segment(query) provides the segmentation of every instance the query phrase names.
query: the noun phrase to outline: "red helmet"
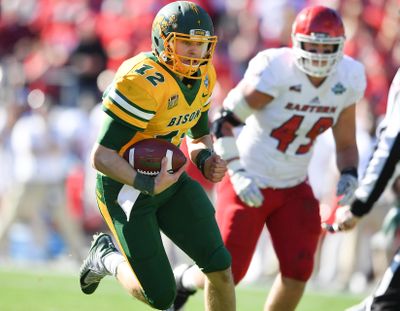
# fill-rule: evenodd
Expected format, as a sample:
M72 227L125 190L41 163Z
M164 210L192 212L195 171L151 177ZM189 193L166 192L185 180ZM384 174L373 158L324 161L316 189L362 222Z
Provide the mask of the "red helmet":
M325 77L335 68L340 60L343 56L343 47L345 39L344 28L342 20L338 13L334 10L330 8L322 6L312 6L302 10L297 16L293 24L292 31L292 38L293 46L296 56L296 64L304 73L317 77ZM329 54L310 52L304 49L304 43L335 45L334 52Z

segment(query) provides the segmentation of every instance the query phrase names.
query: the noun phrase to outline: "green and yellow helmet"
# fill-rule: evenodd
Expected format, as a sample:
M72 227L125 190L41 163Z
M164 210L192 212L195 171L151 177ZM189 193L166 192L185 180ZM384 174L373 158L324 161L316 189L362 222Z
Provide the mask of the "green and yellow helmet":
M153 21L152 30L152 49L160 61L172 71L182 76L194 79L201 79L202 75L195 75L201 65L205 65L212 60L217 38L214 34L214 28L211 18L205 10L196 4L188 1L176 1L165 6L160 10ZM176 51L176 44L179 40L197 44L204 44L204 51L200 58L196 58L183 55L178 55Z

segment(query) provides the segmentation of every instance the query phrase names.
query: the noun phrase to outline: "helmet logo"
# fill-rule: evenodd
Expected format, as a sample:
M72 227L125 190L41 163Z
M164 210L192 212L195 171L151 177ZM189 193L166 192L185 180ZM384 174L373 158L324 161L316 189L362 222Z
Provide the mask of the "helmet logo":
M156 18L153 23L153 27L152 31L155 32L159 29L158 28L160 29L161 33L165 33L168 27L168 23L164 16L156 16Z
M161 31L165 36L168 31L168 28L171 27L172 29L176 29L178 28L177 19L176 15L173 15L167 19L165 16L157 16L156 19L153 24L153 30L154 32L158 25Z
M326 33L318 33L312 32L310 35L313 37L318 39L319 38L326 38L330 36Z
M206 36L210 36L210 32L208 31L206 31L202 29L191 29L189 33L190 33L190 35Z

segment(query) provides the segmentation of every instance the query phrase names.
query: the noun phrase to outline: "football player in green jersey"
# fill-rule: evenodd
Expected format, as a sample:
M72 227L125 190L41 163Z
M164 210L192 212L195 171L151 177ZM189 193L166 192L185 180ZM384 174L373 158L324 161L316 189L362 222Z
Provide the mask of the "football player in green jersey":
M235 291L230 269L231 257L223 243L214 216L214 209L202 187L184 172L185 166L172 175L167 172L166 158L162 160L161 172L154 178L137 172L121 156L132 143L148 138L162 138L179 145L184 136L188 136L189 156L206 178L213 182L220 182L226 171L226 162L212 151L212 140L209 134L207 113L210 106L210 98L216 79L215 70L211 62L217 40L210 17L202 7L187 1L177 1L164 6L155 17L152 30L152 52L140 54L126 61L121 65L103 98L103 108L106 114L97 142L93 148L92 157L93 166L98 170L96 192L98 205L102 215L119 247L115 246L111 237L103 233L96 235L87 257L81 267L80 276L81 289L86 294L93 294L104 275L114 275L128 293L156 309L174 309L173 303L177 292L177 285L160 236L160 230L197 263L207 277L205 301L206 310L235 311Z

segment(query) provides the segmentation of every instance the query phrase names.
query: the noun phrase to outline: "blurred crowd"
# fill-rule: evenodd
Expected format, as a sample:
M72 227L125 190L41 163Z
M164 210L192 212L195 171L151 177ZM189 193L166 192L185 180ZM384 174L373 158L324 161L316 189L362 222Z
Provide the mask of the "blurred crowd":
M91 233L104 229L94 199L94 172L88 164L88 156L101 120L100 102L102 93L122 61L142 51L151 51L151 26L154 16L169 0L2 0L0 6L0 172L0 258L10 257L14 260L42 261L56 258L66 253L78 260L86 253ZM213 109L218 109L225 95L241 78L249 60L261 49L290 45L291 24L299 10L310 4L322 4L339 10L345 23L346 35L345 53L365 64L368 82L366 94L358 109L362 157L367 159L373 144L373 138L379 119L385 112L388 87L400 63L399 0L332 0L328 1L298 0L194 0L209 12L214 22L219 40L214 59L219 81L214 93ZM379 212L380 216L373 218L377 224L368 224L361 235L370 237L379 229L386 212ZM352 263L344 265L347 283L356 269L361 269L367 276L373 264L366 268L356 268L356 254ZM331 183L324 189L315 189L324 204L332 205L332 198L326 199L334 191ZM394 196L389 196L382 210L386 211L395 204ZM324 270L319 272L322 279L332 278L338 273ZM261 241L260 249L268 248L268 241ZM253 274L258 276L264 272L259 266ZM211 196L213 187L203 181ZM332 178L337 178L337 172L332 171ZM25 247L18 248L18 242L24 243ZM323 160L320 165L327 166ZM352 248L359 244L353 242ZM318 165L316 171L322 171Z

